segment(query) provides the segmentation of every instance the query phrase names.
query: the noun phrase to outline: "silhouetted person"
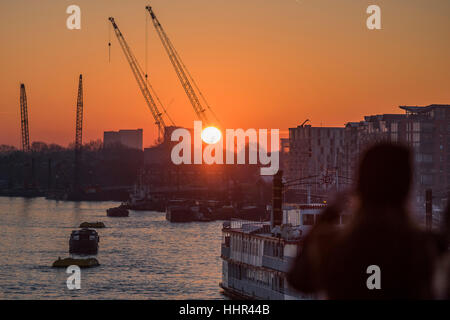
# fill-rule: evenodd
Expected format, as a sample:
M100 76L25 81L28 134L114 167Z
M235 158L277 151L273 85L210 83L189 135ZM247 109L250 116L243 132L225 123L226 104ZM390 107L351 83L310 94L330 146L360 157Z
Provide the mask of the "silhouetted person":
M312 293L330 299L433 299L433 278L437 256L437 248L435 239L425 232L420 230L410 219L407 205L412 179L412 162L410 150L406 147L388 143L381 143L370 148L363 156L359 168L355 194L358 201L350 223L340 229L335 227L326 219L321 220L312 230L305 240L303 252L299 255L289 276L290 283L300 291ZM324 213L329 216L336 216L345 209L345 204L333 204ZM372 287L378 282L372 278L374 271L369 266L379 267L379 289Z

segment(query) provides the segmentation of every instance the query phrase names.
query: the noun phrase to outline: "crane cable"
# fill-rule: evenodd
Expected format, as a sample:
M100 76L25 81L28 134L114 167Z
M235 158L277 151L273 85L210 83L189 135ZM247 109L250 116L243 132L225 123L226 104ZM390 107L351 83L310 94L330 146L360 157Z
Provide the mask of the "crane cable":
M197 84L192 76L189 71L189 69L188 69L179 55L176 49L172 46L173 49L175 54L180 62L182 66L186 72L189 78L193 84L195 88L198 92L201 98L211 113L218 123L220 125L221 125L220 121L217 116L214 112L210 106L208 102L204 96L202 92L197 85Z
M167 52L172 63L189 98L193 104L194 110L200 118L199 113L202 113L206 120L205 110L201 104L200 100L202 100L206 106L219 125L221 125L220 121L215 113L212 109L187 68L159 21L149 5L146 8L152 18L153 23L157 32L159 36L162 41L163 45ZM194 105L190 96L192 94L199 105L200 110L197 110L197 106ZM186 87L185 88L186 83L191 87L192 93L188 93ZM181 77L179 73L181 71L185 76L185 82L179 77ZM200 99L198 99L195 90L200 95ZM176 64L178 64L179 70L176 65Z
M145 26L145 77L147 83L148 73L148 16L146 13Z
M111 25L112 24L108 23L108 40L109 38L108 45L108 51L109 63L111 63Z
M147 16L146 14L145 27L145 79L147 86L151 86L148 81L148 21ZM154 141L156 142L159 142L160 138L160 134L159 130L155 127L158 132L157 131L158 140ZM159 100L157 96L158 102ZM153 89L152 92L154 93Z
M138 61L136 61L136 64L141 74L145 75L145 81L147 86L155 97L160 107L162 108L163 112L167 117L173 126L175 126L175 124L173 120L167 112L166 108L164 106L155 91L152 85L149 83L147 70L148 66L148 19L146 14L146 20L145 43L145 73L144 71L140 65ZM108 46L109 64L111 61L111 25L112 24L108 23Z

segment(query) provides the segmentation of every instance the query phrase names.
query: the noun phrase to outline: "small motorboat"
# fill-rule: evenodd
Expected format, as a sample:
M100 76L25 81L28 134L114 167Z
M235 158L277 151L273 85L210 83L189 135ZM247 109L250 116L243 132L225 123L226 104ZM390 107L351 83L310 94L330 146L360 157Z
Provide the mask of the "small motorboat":
M69 242L69 254L93 255L97 254L98 250L98 244L100 239L98 234L96 230L85 228L80 230L76 230L72 231Z
M127 217L129 216L129 212L125 205L120 205L120 206L112 208L106 210L107 212L107 216L112 217Z

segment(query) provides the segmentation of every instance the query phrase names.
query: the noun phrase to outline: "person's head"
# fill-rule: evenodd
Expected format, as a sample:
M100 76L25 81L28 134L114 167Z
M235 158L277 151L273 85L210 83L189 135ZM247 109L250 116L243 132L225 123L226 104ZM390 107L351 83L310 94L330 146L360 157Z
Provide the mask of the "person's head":
M356 191L360 199L363 206L378 207L400 207L405 205L409 194L412 180L412 165L411 152L409 148L403 145L385 142L370 147L363 155L360 163L357 182Z

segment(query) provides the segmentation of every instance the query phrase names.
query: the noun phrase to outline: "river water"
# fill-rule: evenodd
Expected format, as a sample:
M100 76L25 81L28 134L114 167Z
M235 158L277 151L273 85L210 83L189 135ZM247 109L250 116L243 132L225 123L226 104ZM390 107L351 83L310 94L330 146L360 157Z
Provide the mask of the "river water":
M130 216L126 218L112 218L106 216L106 209L119 204L112 202L68 202L48 200L41 198L29 199L0 197L0 299L223 299L219 285L221 278L221 267L220 250L222 222L172 224L166 221L164 213L130 211ZM68 257L69 241L70 233L85 221L103 221L107 228L97 230L100 236L98 259L100 263L99 267L81 270L81 290L67 290L66 280L68 276L63 269L51 268L53 261L60 257Z

